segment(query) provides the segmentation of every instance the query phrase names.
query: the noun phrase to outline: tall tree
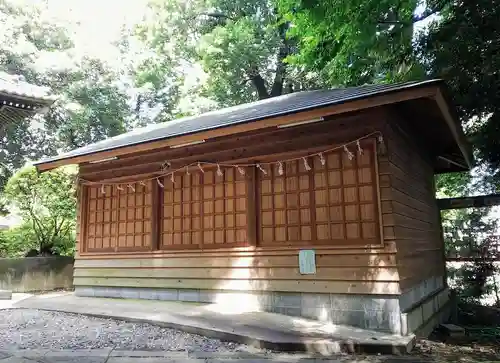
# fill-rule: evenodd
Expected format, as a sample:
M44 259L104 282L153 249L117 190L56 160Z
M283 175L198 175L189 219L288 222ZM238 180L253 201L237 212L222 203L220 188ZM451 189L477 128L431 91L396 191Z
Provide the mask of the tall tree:
M457 107L459 117L469 130L477 151L476 156L490 167L490 173L494 178L489 180L495 184L497 191L500 186L500 78L498 74L500 67L500 60L498 56L500 52L500 26L497 19L500 15L500 0L478 0L476 1L447 1L440 14L440 18L431 24L428 32L419 39L419 49L420 57L427 67L430 76L444 78L450 87Z
M423 77L423 69L416 61L412 46L415 24L425 19L438 9L431 9L432 1L427 2L429 7L419 15L415 15L418 0L345 1L341 0L314 1L280 0L279 5L286 19L293 24L289 32L289 36L298 39L298 53L288 59L289 63L300 65L315 73L330 86L341 85L356 85L377 82L399 81Z
M265 98L273 97L296 90L313 86L297 68L293 69L286 63L286 59L295 52L295 40L286 35L291 24L281 16L274 1L218 0L185 2L180 0L158 0L150 5L153 15L140 30L144 40L164 58L173 60L188 72L199 63L207 76L202 94L216 101L219 106L228 106Z
M27 161L54 154L59 150L75 148L124 132L135 117L133 110L129 104L129 97L120 84L121 73L107 64L105 60L91 58L76 52L73 39L68 24L51 16L51 11L46 2L22 3L15 0L0 0L0 21L2 29L0 33L0 72L21 76L25 81L41 86L46 86L58 99L47 114L40 115L5 126L0 137L0 190L7 179L15 169L20 167Z

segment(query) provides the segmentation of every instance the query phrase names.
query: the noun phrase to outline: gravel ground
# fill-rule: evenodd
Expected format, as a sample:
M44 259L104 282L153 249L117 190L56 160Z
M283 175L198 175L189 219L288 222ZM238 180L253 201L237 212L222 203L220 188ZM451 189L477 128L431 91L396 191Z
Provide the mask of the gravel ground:
M94 349L111 347L116 349L133 350L199 351L212 352L237 351L255 351L255 348L240 344L221 341L148 324L138 324L109 319L95 318L81 315L34 310L13 310L0 310L0 349Z

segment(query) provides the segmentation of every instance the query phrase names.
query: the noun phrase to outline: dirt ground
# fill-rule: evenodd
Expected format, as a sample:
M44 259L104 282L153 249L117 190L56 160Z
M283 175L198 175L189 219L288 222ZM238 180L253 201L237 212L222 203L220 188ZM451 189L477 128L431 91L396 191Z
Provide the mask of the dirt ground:
M458 337L450 337L443 331L438 329L432 333L428 339L420 339L411 354L416 358L427 359L438 362L500 362L500 309L473 305L462 305L458 307L454 322L465 328L465 332L464 336Z
M500 362L500 341L496 340L478 339L473 337L453 338L446 338L431 336L429 339L419 340L411 355L416 358L439 362Z

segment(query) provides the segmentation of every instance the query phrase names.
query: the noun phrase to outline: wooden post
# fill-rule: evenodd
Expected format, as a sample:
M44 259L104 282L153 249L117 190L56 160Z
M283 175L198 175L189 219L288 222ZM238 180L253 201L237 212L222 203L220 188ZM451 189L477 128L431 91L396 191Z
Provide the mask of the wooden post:
M79 244L78 253L87 252L87 236L86 236L88 220L88 187L80 183L79 188L79 194L78 203L79 201L78 210L79 216L78 220L79 224Z
M256 185L257 181L256 176L256 169L253 167L249 167L246 171L248 176L247 179L247 235L248 243L253 246L257 246L257 224L256 191Z
M155 180L151 181L152 193L152 210L151 229L152 233L151 238L151 251L158 250L160 246L160 220L162 216L161 210L162 204L163 194L163 190Z

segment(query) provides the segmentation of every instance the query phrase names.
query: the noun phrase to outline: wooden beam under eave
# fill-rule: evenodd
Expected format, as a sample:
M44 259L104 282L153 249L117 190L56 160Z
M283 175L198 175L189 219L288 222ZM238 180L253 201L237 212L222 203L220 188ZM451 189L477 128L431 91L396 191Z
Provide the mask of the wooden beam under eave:
M453 136L467 164L468 168L471 168L473 163L472 153L460 125L459 120L457 120L453 117L447 101L446 101L442 92L439 88L434 97Z
M280 142L277 141L269 142L262 136L261 143L257 142L247 145L241 145L237 148L234 144L231 149L212 148L201 154L173 159L166 153L162 158L154 161L148 156L143 156L143 159L136 159L134 164L115 168L111 163L106 170L94 172L89 168L81 168L80 171L82 178L89 181L100 181L128 177L132 178L138 174L143 174L151 173L164 174L164 172L160 173L161 165L165 160L169 160L172 164L172 171L193 163L214 161L221 162L240 163L255 157L273 161L272 157L294 152L298 152L302 155L309 150L312 152L319 151L323 151L327 147L331 147L338 144L361 137L376 130L377 122L370 122L363 127L344 130L334 133L324 133L308 134L292 138L285 138ZM316 145L313 147L309 147L305 148L301 145Z
M437 203L440 210L456 209L471 208L475 208L488 207L500 205L500 194L492 194L488 195L484 195L471 197L447 198L441 199L437 199Z
M268 144L274 144L304 136L304 134L324 134L325 128L335 128L335 133L339 135L339 139L350 131L352 135L352 122L363 122L363 125L375 125L372 120L384 117L384 112L365 112L357 113L353 115L336 117L332 119L328 119L323 122L290 128L276 128L256 130L242 134L230 135L218 138L214 138L204 143L183 148L172 149L168 147L149 151L131 154L118 159L96 164L85 163L80 165L80 173L85 174L87 176L112 169L115 171L125 169L135 165L154 164L158 167L166 160L174 163L178 160L195 157L196 160L200 159L200 155L203 155L203 160L210 160L209 154L216 152L238 149L248 146L252 146Z
M239 124L172 138L138 144L100 152L37 164L36 166L39 171L45 171L69 164L76 164L114 157L119 157L128 154L162 148L174 145L199 141L203 140L261 129L275 127L309 119L351 112L425 97L434 97L438 89L436 86L432 85L409 90L395 91L387 94L383 94L330 106L295 113L283 116L268 118L256 121L243 123Z

